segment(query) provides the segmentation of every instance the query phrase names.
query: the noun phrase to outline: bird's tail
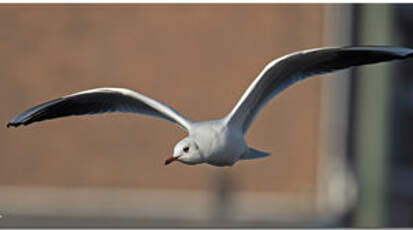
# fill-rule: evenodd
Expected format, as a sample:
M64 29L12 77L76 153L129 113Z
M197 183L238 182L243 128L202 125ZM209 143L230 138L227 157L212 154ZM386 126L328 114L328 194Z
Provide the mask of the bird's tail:
M269 153L263 152L249 147L248 150L248 152L242 155L240 159L243 160L249 160L253 159L266 157L270 155Z

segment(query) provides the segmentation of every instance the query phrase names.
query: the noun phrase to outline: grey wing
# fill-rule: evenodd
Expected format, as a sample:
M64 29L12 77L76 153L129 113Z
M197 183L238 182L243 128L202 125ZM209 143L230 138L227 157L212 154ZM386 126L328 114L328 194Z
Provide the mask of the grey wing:
M349 67L382 62L398 59L404 59L413 56L413 49L398 47L374 46L367 46L363 47L324 48L301 51L290 54L275 60L266 66L260 74L248 88L232 111L225 118L227 123L240 129L245 134L262 107L279 93L296 82L315 75L341 70Z
M191 122L173 109L157 101L129 89L117 88L98 88L96 89L88 90L55 99L34 107L24 112L7 124L7 127L13 126L17 127L21 125L27 125L35 122L62 117L77 115L96 114L113 112L130 113L138 113L164 119L174 123L183 128L189 130Z

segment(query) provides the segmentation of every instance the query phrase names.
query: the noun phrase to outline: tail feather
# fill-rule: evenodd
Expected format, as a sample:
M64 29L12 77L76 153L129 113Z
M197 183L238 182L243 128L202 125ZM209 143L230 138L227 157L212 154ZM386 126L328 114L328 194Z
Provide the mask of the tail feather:
M269 153L263 152L252 148L248 148L248 152L242 155L240 159L243 160L248 160L260 158L266 157L270 155Z

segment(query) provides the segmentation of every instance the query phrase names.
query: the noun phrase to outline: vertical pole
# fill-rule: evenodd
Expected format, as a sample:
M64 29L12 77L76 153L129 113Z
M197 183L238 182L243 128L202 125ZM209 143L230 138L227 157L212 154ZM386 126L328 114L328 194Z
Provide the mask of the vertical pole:
M350 77L349 79L350 71L343 71L332 74L338 77L322 77L320 123L319 151L317 204L316 207L319 215L329 219L340 220L345 213L353 206L357 195L357 187L355 182L354 175L347 165L346 158L349 121ZM324 27L324 46L344 46L352 43L353 31L353 16L354 6L349 4L334 4L325 6Z
M216 204L215 206L214 213L212 216L214 224L214 227L220 226L221 227L229 226L230 222L230 215L232 206L231 204L232 200L231 199L233 187L231 175L226 171L222 171L214 175L215 191Z
M390 109L389 105L391 93L390 94L391 85L390 70L391 64L381 64L373 68L369 67L363 67L358 69L358 86L356 90L357 100L356 105L355 132L356 138L355 142L356 162L361 194L355 217L355 225L359 227L384 227L386 223L386 188L388 169L388 159L386 155L389 148L389 135L388 123L390 115ZM392 20L392 12L391 5L385 4L368 4L361 7L359 39L361 45L386 45L391 44L392 40L391 36Z

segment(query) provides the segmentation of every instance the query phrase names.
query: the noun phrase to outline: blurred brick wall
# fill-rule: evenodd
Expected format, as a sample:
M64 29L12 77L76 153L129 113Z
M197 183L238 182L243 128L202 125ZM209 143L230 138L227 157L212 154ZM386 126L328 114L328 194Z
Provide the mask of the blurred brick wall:
M107 86L130 88L168 104L195 121L219 118L230 111L244 91L266 64L275 58L296 50L318 47L322 45L323 6L317 5L164 5L86 6L60 5L22 6L4 5L0 7L0 79L1 121L3 125L0 129L0 185L95 186L112 186L142 188L194 189L208 190L213 185L212 176L223 171L231 173L237 190L314 193L316 188L317 148L320 79L311 79L290 88L265 108L249 131L247 139L251 146L273 154L267 159L240 162L231 168L216 168L206 165L191 167L181 164L163 165L164 159L171 154L174 144L187 134L170 123L143 116L117 114L69 118L44 122L17 129L5 129L6 123L20 112L44 101L85 89Z

